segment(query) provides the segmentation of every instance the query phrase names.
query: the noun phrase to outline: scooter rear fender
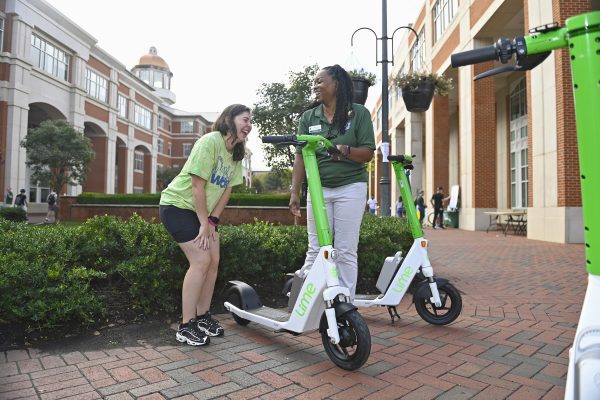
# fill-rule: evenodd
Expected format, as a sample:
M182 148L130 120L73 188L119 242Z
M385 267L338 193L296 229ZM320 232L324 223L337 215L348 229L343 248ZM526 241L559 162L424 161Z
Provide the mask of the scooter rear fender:
M246 310L250 310L262 307L263 306L258 295L254 289L249 285L243 282L234 280L235 281L229 281L228 284L230 286L225 295L225 298L228 298L229 294L233 291L238 293L240 297L241 305L240 309Z

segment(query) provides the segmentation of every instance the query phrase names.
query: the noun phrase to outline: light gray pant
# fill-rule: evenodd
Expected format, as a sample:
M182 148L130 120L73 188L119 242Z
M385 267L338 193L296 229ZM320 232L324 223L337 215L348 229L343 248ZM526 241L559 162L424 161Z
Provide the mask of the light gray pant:
M339 275L340 284L349 289L352 301L355 295L358 271L357 258L357 250L361 223L365 208L367 193L367 182L359 182L335 188L323 188L324 199L335 249L338 251L338 257L335 262ZM310 269L319 253L320 247L316 229L310 196L308 196L307 209L307 227L309 244L306 259L302 270Z

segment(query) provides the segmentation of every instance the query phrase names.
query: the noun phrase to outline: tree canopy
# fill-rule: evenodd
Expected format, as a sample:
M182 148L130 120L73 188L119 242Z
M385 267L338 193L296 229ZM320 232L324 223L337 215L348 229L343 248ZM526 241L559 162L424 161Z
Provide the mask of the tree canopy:
M263 84L257 92L260 100L254 105L253 116L253 122L258 128L260 137L268 135L296 133L298 122L301 115L311 103L311 98L313 79L320 67L315 65L305 66L303 70L289 73L288 84L275 82ZM267 165L276 171L285 170L293 166L294 149L289 147L278 147L271 145L263 145Z
M95 155L90 140L64 120L45 120L38 127L30 129L27 135L21 142L21 146L27 150L27 160L26 164L30 167L32 172L31 177L32 181L39 181L48 185L59 194L65 184L84 184L89 166Z

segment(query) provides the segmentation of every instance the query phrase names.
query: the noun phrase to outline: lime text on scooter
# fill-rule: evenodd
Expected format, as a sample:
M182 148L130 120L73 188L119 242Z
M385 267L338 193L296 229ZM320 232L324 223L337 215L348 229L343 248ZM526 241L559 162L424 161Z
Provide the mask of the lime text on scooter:
M298 307L295 311L297 315L302 317L304 316L313 297L316 292L316 287L312 283L308 283L306 289L303 293Z
M395 286L392 289L393 291L398 292L402 292L410 282L411 276L412 278L413 271L412 267L408 266L407 266L405 270L396 282Z

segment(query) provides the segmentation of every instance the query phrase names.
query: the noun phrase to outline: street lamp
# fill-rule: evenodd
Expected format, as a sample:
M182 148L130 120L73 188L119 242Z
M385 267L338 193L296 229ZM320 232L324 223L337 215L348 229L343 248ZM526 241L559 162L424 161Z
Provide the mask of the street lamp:
M375 31L367 27L362 27L354 31L351 38L351 46L353 46L353 37L359 31L365 29L371 31L375 36L376 40L382 40L382 59L378 60L378 48L376 43L376 65L382 63L382 137L381 150L383 159L381 179L380 180L381 206L381 214L385 216L390 216L390 175L388 161L387 157L389 153L388 115L389 115L388 92L388 63L393 64L393 36L398 30L403 28L410 29L416 36L418 42L418 37L417 33L412 27L408 26L398 27L393 33L391 38L387 37L387 0L382 0L382 36L378 37ZM391 60L388 60L387 42L389 38L392 42L392 55Z

